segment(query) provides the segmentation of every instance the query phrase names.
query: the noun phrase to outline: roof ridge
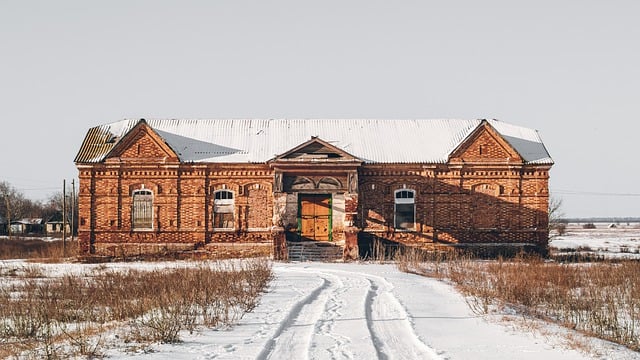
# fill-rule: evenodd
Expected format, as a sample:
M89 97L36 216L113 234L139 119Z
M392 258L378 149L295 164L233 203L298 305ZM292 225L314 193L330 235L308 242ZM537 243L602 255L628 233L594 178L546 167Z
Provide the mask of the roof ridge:
M125 119L91 128L86 137L76 158L77 163L103 161L116 142L143 120L155 131L161 133L164 141L173 149L180 150L180 161L209 162L259 163L267 161L306 141L312 136L316 136L368 163L445 163L450 153L485 120L528 162L553 163L537 131L532 129L494 119L408 119L368 118L361 119L315 118L304 119L286 118L277 119L239 118L200 119L148 118Z

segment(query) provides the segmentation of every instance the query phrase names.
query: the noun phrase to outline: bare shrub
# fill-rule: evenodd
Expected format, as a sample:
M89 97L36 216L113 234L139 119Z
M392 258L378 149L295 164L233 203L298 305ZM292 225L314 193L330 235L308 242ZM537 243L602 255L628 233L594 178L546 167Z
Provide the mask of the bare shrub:
M150 311L134 321L133 322L137 332L137 338L154 342L158 341L164 343L176 343L180 341L179 333L183 330L184 322L183 318L185 310L182 304L174 304L169 306L156 308Z
M640 330L640 284L636 281L640 276L640 263L631 261L613 262L604 262L585 264L566 264L550 263L535 257L522 257L509 261L470 261L466 259L456 259L447 262L444 274L458 286L461 291L469 297L468 303L473 310L479 313L486 313L492 305L497 306L509 304L523 312L545 319L552 319L570 328L585 332L601 338L621 344L635 350L640 350L638 339ZM427 270L423 274L430 275Z
M126 337L145 342L161 342L172 343L180 341L180 332L184 330L193 331L199 326L213 326L230 325L256 306L258 298L272 278L271 265L267 259L253 259L234 263L200 263L195 266L147 271L137 270L116 271L106 270L91 272L87 276L69 275L55 278L39 277L23 277L21 282L13 281L13 285L0 287L0 343L0 355L25 352L32 358L58 358L78 355L96 357L103 353L104 342L100 335L105 329L103 323L131 324L132 334Z
M566 234L567 226L567 224L565 223L556 223L552 228L552 230L555 230L558 235L561 236L565 234Z
M453 249L449 248L444 248L440 250L426 249L408 246L400 249L395 255L394 260L401 271L420 274L429 274L430 276L441 277L443 276L444 267L447 262L454 260L460 260L464 258L460 253Z

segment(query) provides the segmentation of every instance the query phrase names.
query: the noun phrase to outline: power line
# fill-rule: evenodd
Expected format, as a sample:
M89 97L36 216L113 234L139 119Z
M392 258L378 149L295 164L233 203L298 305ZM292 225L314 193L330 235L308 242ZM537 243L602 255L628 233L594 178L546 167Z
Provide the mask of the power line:
M23 191L27 191L44 190L57 190L60 188L56 187L43 187L41 188L17 188L16 190Z
M617 193L601 192L583 191L567 190L557 189L550 192L553 194L571 195L588 196L607 196L630 197L636 197L640 196L640 193Z

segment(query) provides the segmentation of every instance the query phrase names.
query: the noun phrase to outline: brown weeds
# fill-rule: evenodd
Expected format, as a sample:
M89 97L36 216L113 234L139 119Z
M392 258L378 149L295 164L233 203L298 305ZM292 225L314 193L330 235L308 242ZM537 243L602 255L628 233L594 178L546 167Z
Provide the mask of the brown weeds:
M478 261L463 257L442 259L428 259L421 262L420 255L413 254L399 259L398 265L401 270L432 276L446 277L456 284L463 293L469 297L468 303L474 311L485 313L489 311L490 306L510 305L529 315L552 320L579 331L624 345L634 350L640 350L640 280L640 263L633 261L568 264L548 262L536 257L519 257L510 260Z
M19 281L13 277L10 285L0 288L0 340L0 357L24 353L25 357L52 358L80 355L93 357L100 356L105 347L101 335L105 329L105 324L119 324L130 331L122 337L143 342L179 342L182 330L194 331L199 325L212 327L230 325L256 306L260 294L266 287L272 276L270 261L262 259L223 263L200 263L196 266L145 271L130 269L122 272L102 267L88 275L67 275L55 278L47 277L22 277Z
M0 260L13 259L49 259L49 261L58 261L66 257L77 256L79 248L76 241L66 240L64 243L60 240L47 241L38 239L28 238L12 238L11 240L7 239L0 239Z

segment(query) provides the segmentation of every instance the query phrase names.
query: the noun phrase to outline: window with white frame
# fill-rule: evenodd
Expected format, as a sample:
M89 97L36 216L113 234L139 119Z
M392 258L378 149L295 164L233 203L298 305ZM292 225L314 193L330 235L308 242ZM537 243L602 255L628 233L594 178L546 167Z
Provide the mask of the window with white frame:
M415 227L415 192L412 190L395 190L394 213L394 223L396 229L407 230L413 230Z
M153 229L153 191L146 189L140 189L138 190L134 190L132 195L133 199L132 212L132 229Z
M214 203L214 223L213 225L215 229L234 229L234 196L233 192L226 190L220 190L215 192Z

